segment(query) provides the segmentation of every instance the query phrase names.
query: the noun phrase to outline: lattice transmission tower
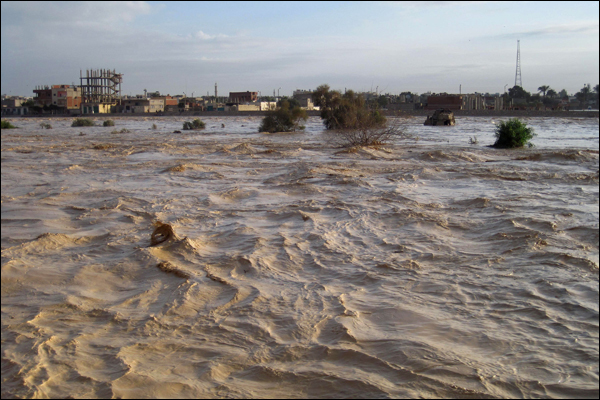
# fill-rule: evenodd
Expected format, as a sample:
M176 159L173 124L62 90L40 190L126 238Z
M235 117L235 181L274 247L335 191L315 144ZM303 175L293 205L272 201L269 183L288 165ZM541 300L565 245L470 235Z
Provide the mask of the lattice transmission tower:
M520 40L518 40L517 43L517 54L516 65L515 82L515 86L518 86L523 87L522 85L521 70L520 49Z

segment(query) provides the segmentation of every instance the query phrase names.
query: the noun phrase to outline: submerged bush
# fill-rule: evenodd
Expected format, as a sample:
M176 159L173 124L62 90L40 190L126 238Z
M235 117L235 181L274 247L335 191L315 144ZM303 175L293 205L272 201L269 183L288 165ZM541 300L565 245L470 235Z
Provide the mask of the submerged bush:
M115 126L115 124L113 120L106 120L103 122L103 126L106 127L111 126Z
M409 137L400 118L396 118L383 125L371 125L367 123L358 125L352 128L342 129L338 129L331 131L333 142L342 147L350 148L369 147L378 147L383 145L394 139L405 139Z
M510 119L507 121L503 121L498 124L495 131L496 141L492 147L501 148L516 148L525 146L527 144L530 148L534 145L528 142L536 135L531 127L529 127L523 122L517 119Z
M17 127L13 125L9 122L10 121L3 120L1 122L1 129L14 129Z
M205 129L205 123L199 119L196 119L192 122L187 121L183 123L183 130L198 130Z
M42 129L52 129L52 128L51 124L47 123L41 123L40 126Z
M272 133L279 132L294 132L297 130L301 130L305 129L305 126L300 125L300 121L308 119L306 111L297 106L292 108L287 100L283 100L278 108L272 111L269 111L263 119L259 128L259 132L268 132Z
M312 95L314 104L320 107L320 114L325 126L327 130L345 129L373 129L385 127L386 122L386 118L377 108L377 104L368 104L363 96L351 90L349 90L343 94L337 90L331 91L329 85L320 85Z
M71 126L74 127L94 126L94 121L90 119L86 118L76 118L73 122Z

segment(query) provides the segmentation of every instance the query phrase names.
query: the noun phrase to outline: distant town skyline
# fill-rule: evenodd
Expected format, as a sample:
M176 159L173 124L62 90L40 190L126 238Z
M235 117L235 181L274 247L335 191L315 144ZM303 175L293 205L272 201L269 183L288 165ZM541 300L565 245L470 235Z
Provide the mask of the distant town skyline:
M159 91L164 94L213 95L215 82L225 97L229 92L256 91L265 96L276 94L291 96L295 89L313 89L322 84L329 84L332 88L397 94L401 91L463 93L483 92L500 93L514 86L517 44L520 39L523 89L533 93L542 85L574 94L586 84L597 85L599 80L599 2L501 2L491 1L357 2L1 2L1 94L32 96L34 87L40 85L79 84L79 73L88 69L113 69L123 74L123 95Z

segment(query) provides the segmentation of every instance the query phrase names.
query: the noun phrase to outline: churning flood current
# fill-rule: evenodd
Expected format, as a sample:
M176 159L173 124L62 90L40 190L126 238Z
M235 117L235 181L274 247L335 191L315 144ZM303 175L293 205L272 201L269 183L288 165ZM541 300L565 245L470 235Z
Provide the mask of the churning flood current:
M325 397L598 398L599 130L598 118L523 118L536 131L533 149L493 150L495 121L488 117L459 117L455 127L424 127L422 117L402 120L409 137L379 147L349 151L337 148L317 117L308 119L305 133L271 134L257 133L261 117L208 117L206 131L175 133L189 117L115 117L116 127L70 127L72 119L12 119L19 129L2 131L2 273L2 397L71 397L136 398L153 397L316 398ZM151 248L150 239L156 220L172 225L176 237ZM54 129L40 129L40 122L50 123ZM94 118L98 126L107 118Z

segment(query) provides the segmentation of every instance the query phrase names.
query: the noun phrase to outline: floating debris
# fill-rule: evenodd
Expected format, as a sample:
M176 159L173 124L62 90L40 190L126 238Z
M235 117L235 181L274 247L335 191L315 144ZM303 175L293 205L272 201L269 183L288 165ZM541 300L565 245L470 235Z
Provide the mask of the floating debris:
M190 278L191 276L190 274L182 270L170 263L166 261L164 261L157 264L156 267L163 271L167 273L171 273L178 277L186 279Z
M429 126L455 126L455 119L454 115L452 111L448 109L437 109L432 116L428 116L424 124L424 125Z
M167 224L163 224L162 222L158 221L155 225L156 227L151 236L151 247L164 242L171 238L175 238L175 234L173 229L171 225Z

